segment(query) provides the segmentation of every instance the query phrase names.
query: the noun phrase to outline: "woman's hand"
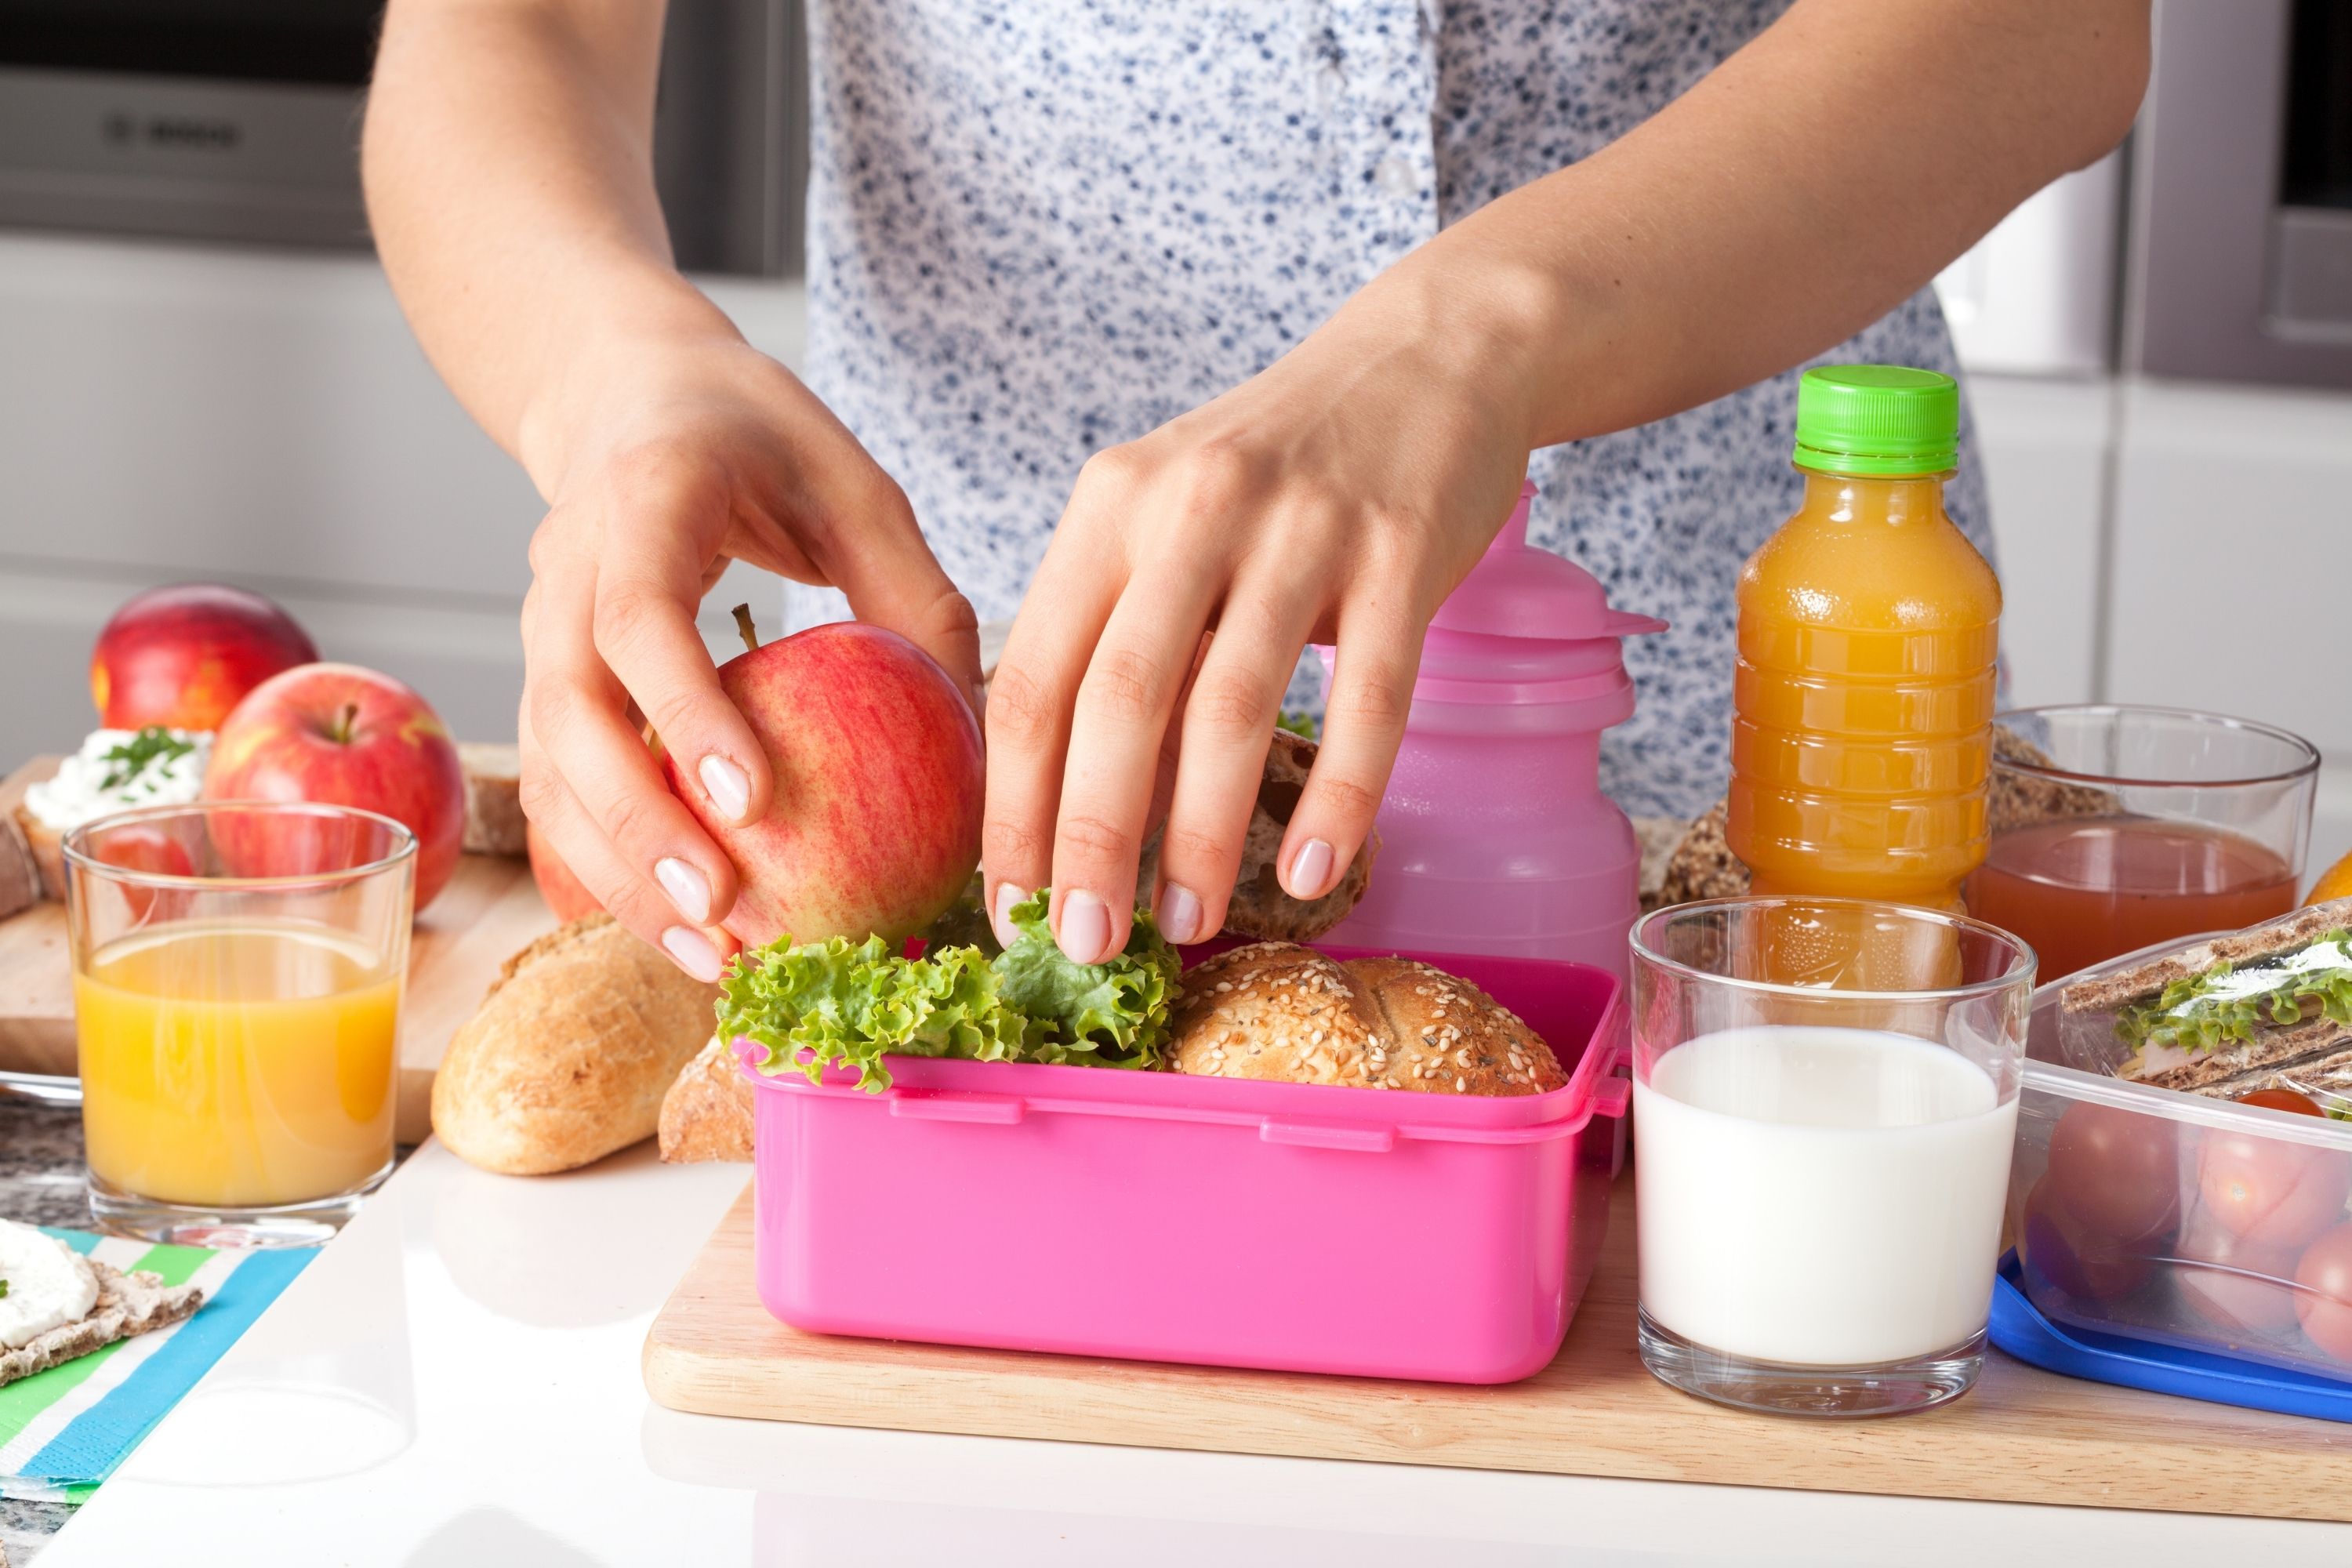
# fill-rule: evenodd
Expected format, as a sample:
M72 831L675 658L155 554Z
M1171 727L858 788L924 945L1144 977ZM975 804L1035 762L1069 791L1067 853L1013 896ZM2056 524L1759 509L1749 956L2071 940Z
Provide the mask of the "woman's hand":
M1301 650L1310 641L1338 645L1321 749L1276 860L1282 886L1299 900L1328 892L1367 836L1401 742L1427 621L1496 533L1516 502L1531 442L1523 371L1533 334L1503 327L1514 285L1467 286L1430 265L1427 250L1373 283L1283 360L1241 386L1138 441L1100 452L1085 466L990 687L988 801L982 848L991 910L1001 929L1011 905L1050 879L1056 938L1072 960L1093 963L1124 944L1165 742L1177 757L1152 907L1171 941L1197 941L1222 926L1278 705Z
M766 813L772 784L762 749L722 690L694 622L698 603L731 558L845 592L857 616L908 636L976 694L979 657L973 613L929 552L900 489L789 371L727 333L629 347L584 363L577 381L598 390L525 434L551 510L530 541L534 580L521 614L527 679L520 720L523 806L574 874L625 925L663 946L689 974L714 980L734 941L718 928L736 897L736 869L667 788L639 730L640 714L722 819L751 822Z

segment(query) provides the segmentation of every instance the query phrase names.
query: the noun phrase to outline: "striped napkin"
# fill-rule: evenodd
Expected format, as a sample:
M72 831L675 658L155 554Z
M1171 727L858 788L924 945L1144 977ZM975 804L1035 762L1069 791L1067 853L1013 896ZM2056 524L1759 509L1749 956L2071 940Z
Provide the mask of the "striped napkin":
M308 1263L315 1248L236 1251L148 1243L43 1226L70 1247L125 1272L152 1271L168 1285L194 1284L205 1290L205 1304L191 1317L161 1330L126 1339L0 1388L0 1498L79 1502L104 1479Z

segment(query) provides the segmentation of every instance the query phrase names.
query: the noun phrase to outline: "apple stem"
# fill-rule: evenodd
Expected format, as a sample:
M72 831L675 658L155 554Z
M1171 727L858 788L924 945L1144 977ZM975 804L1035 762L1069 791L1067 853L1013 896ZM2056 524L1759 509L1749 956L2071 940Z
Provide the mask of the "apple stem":
M747 650L756 651L761 646L749 606L748 603L733 606L732 615Z
M359 710L356 702L348 702L341 709L331 731L331 738L339 744L348 744L352 740Z

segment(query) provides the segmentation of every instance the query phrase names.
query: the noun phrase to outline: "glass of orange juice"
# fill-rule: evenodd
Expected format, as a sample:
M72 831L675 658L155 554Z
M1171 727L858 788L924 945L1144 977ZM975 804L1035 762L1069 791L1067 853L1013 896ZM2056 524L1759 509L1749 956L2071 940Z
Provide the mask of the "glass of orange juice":
M309 1245L330 1237L393 1165L396 1031L413 910L415 836L392 818L341 806L299 803L226 802L130 810L75 828L64 840L89 1203L101 1227L150 1239L217 1246Z

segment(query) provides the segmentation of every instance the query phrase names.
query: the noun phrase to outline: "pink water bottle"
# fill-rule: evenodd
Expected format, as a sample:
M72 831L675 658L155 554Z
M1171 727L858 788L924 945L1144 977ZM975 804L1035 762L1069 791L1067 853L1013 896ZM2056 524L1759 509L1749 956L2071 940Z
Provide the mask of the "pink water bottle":
M1610 609L1601 583L1578 564L1527 543L1531 483L1492 546L1431 621L1405 735L1376 824L1381 840L1368 894L1328 941L1362 947L1572 959L1626 976L1626 933L1638 910L1639 850L1627 816L1598 786L1600 734L1632 715L1635 695L1622 658L1621 637L1665 630L1663 620Z

